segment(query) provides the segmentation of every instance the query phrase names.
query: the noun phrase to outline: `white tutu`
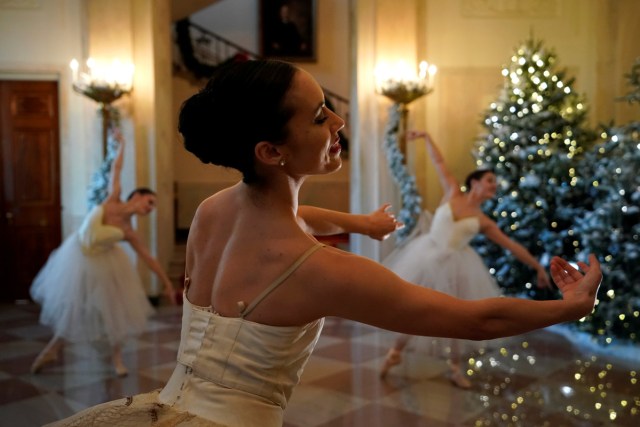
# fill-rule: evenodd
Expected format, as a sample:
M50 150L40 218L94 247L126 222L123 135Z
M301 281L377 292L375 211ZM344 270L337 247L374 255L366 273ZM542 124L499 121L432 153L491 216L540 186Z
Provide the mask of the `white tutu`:
M80 243L86 232L86 226L81 230L68 237L50 256L47 262L35 278L30 291L32 299L42 306L40 322L52 328L56 335L72 342L87 342L99 340L108 340L110 344L121 344L128 336L137 335L144 331L148 317L154 312L145 293L140 279L129 257L118 243L111 242L107 244L103 241L99 250L90 251ZM101 211L92 213L102 219Z
M480 256L469 245L469 241L479 232L479 220L476 216L454 221L449 205L445 203L436 210L429 233L418 235L393 252L384 260L383 264L407 281L445 293L462 299L473 300L500 296L501 292ZM486 347L489 343L445 338L427 338L428 353L444 355L448 354L454 341L457 341L461 352L468 352Z

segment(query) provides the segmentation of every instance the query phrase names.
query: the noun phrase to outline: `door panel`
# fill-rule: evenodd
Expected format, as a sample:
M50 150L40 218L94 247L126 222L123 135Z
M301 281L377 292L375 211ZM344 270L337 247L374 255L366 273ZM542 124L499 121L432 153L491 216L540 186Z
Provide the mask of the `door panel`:
M56 82L0 81L0 131L2 155L0 181L2 192L2 215L0 228L3 270L6 274L1 298L12 300L28 298L31 282L48 257L49 253L59 245L61 240L61 222L59 156L58 94Z

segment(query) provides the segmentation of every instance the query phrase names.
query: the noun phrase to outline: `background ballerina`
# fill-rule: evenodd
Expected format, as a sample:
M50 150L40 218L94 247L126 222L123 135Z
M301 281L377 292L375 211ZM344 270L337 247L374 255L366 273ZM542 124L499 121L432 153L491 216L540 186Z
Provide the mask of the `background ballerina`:
M125 339L143 332L148 318L153 312L136 269L129 257L118 242L127 241L137 254L162 281L166 295L171 303L175 305L176 297L171 282L158 261L152 256L131 224L133 215L147 216L156 206L156 194L148 188L138 188L132 191L126 201L120 201L121 189L120 176L123 164L124 140L116 130L114 137L119 141L118 152L112 166L108 196L103 203L93 208L85 218L80 228L66 239L51 255L34 280L30 289L31 297L42 306L40 322L52 328L54 335L32 364L31 373L37 373L48 363L56 360L64 342L93 342L106 339L111 347L111 361L117 376L125 376L128 372L122 360L121 348Z
M448 169L440 152L426 132L409 131L407 139L424 138L429 156L435 167L444 193L441 204L436 210L428 232L415 237L389 255L383 263L405 280L464 299L480 299L498 296L502 293L482 260L468 243L478 233L482 233L495 243L512 252L517 259L537 270L537 287L551 287L549 278L544 268L525 247L511 239L488 217L481 211L481 205L496 195L496 175L490 170L475 170L465 180L466 192L462 191L459 183ZM455 386L468 389L472 385L460 368L461 353L480 347L482 343L443 338L431 341L449 355L450 379ZM381 376L385 377L390 368L400 363L402 353L412 336L401 334L389 351L381 371Z

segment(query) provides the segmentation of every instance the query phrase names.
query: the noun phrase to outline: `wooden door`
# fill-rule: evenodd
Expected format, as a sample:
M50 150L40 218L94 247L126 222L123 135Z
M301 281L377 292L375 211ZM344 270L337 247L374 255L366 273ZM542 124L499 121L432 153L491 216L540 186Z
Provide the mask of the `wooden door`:
M58 91L57 82L45 81L0 81L0 209L0 270L3 277L0 299L5 300L29 299L29 288L33 279L50 254L61 242L61 215L60 192Z

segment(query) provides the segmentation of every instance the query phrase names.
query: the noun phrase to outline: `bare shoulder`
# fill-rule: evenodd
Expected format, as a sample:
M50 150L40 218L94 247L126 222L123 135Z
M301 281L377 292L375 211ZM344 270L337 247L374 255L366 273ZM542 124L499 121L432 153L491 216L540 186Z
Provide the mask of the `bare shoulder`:
M202 201L199 205L196 211L196 214L201 213L206 213L216 208L216 206L220 203L222 199L226 198L231 190L230 188L227 188L211 195Z
M305 289L318 308L323 308L325 312L321 315L338 315L344 317L351 317L347 311L342 310L342 304L353 307L353 302L357 300L358 304L365 303L369 298L378 297L391 290L394 286L405 282L392 272L380 264L368 258L330 247L324 247L309 258L301 272L304 276Z
M196 226L206 224L222 213L224 206L228 206L230 199L232 196L232 187L220 191L204 199L198 206L194 215L192 226Z

